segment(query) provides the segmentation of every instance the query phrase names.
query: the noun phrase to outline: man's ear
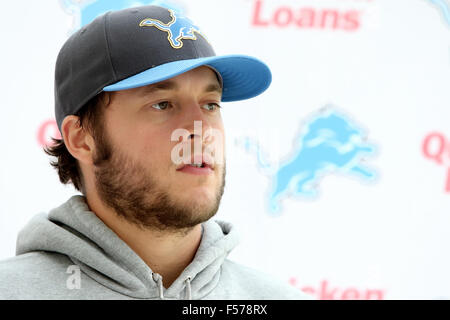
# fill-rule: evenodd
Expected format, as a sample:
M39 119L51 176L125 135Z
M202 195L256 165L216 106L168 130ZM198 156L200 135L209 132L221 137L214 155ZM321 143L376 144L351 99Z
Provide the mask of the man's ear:
M75 158L82 163L87 164L93 164L93 154L95 146L94 141L92 137L88 131L81 127L79 117L72 115L65 117L61 125L61 129L64 142L66 147L71 155Z

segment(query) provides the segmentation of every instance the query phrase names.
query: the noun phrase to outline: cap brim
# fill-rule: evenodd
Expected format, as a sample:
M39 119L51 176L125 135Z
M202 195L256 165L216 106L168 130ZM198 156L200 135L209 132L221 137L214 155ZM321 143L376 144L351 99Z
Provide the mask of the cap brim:
M229 55L227 56L217 56L177 61L171 62L149 69L113 84L105 87L102 91L117 91L135 88L163 81L204 65L210 66L220 73L223 81L223 88L222 101L227 102L248 99L256 96L262 93L269 87L272 77L270 70L267 65L254 57L239 55Z

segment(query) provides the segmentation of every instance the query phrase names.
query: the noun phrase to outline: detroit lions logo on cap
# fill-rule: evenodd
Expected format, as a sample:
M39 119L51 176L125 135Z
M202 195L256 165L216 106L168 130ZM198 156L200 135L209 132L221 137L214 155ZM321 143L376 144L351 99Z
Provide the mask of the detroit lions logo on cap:
M181 48L183 44L182 40L197 40L196 33L202 36L206 41L206 37L200 32L199 28L192 23L188 18L184 17L170 9L169 10L172 20L166 24L159 20L150 18L147 18L141 21L139 25L141 27L155 27L162 31L167 32L168 36L167 38L170 44L173 48L177 49Z

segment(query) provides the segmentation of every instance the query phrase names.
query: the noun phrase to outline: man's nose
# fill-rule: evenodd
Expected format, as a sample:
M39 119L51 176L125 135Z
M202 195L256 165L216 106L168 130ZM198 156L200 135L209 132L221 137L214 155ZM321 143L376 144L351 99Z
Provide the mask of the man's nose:
M188 138L188 140L191 140L195 141L195 139L202 139L202 136L198 134L194 133L191 133Z
M207 117L201 106L196 102L191 102L185 105L184 112L185 118L193 122L194 121L203 121L207 120Z
M202 111L201 106L194 104L196 105L191 105L185 110L185 114L183 118L183 127L191 132L190 139L194 139L196 135L200 135L196 138L201 138L205 136L205 132L212 129L212 127L207 115Z

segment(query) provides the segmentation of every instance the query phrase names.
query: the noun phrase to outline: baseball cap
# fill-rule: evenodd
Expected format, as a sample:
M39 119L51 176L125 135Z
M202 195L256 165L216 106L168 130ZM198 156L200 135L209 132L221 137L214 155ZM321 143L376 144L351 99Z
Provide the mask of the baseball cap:
M222 84L222 98L223 102L242 100L254 97L266 90L271 82L271 73L266 64L256 58L244 55L229 55L217 56L207 38L197 26L179 12L159 6L142 6L116 11L110 11L99 17L73 34L62 47L57 58L55 70L55 112L57 124L60 131L63 119L67 116L75 114L91 99L103 91L116 91L140 87L166 80L193 69L202 66L208 66L216 72Z

